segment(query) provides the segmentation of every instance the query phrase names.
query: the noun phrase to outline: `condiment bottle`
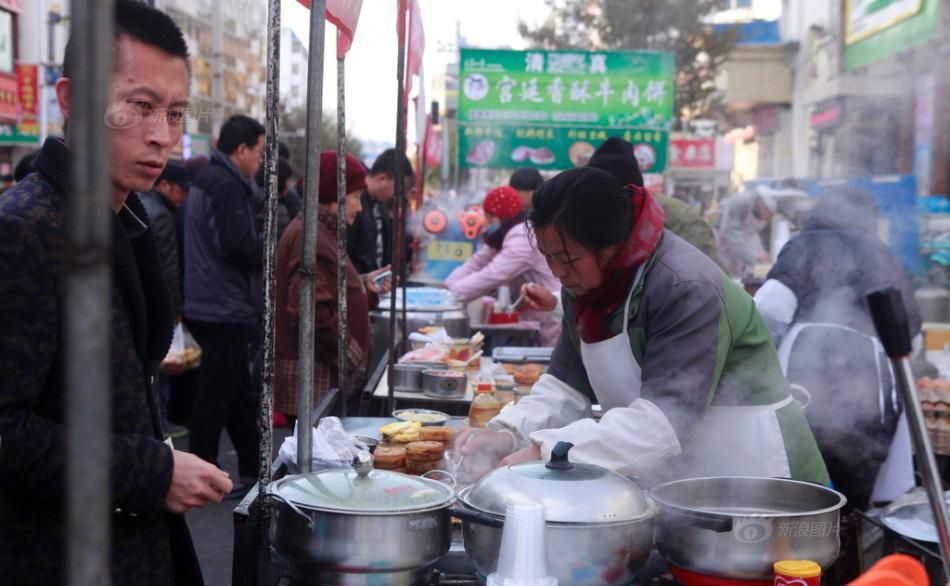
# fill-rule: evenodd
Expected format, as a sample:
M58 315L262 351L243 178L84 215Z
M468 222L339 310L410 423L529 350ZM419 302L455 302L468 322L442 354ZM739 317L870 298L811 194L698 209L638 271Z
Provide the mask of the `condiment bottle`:
M481 382L477 384L475 396L470 406L469 417L469 423L470 427L476 427L480 428L485 427L486 423L500 412L501 406L495 396L493 384L486 382Z
M509 403L514 402L514 390L515 386L513 380L495 380L495 396L502 408Z
M774 586L800 585L813 586L820 586L822 570L818 563L808 560L781 560L773 564L774 578Z

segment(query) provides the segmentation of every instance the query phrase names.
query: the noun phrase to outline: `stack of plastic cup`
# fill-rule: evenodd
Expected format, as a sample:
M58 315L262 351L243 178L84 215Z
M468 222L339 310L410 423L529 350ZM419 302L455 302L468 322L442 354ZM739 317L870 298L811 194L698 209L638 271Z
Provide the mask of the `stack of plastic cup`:
M498 562L496 571L487 577L487 586L557 586L558 581L547 573L544 509L542 504L536 503L515 504L510 502L507 507Z

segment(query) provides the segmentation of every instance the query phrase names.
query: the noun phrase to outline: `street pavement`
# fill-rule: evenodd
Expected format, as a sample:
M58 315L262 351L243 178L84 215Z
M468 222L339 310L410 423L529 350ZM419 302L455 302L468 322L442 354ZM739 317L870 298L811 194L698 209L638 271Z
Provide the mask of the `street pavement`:
M229 586L232 582L233 524L233 512L240 500L226 500L221 503L190 511L186 515L187 520L202 569L206 586ZM233 480L238 481L237 459L236 453L226 432L223 432L219 452L219 466L230 474ZM291 430L286 428L274 429L274 457L284 438L291 434ZM188 436L173 440L177 449L188 450Z

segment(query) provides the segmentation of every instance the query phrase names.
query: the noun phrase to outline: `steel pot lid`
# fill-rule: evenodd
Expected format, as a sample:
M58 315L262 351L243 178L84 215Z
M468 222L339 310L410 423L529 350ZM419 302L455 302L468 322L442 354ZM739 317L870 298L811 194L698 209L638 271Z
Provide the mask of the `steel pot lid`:
M455 498L452 489L437 481L384 470L372 469L371 465L365 467L332 469L291 476L272 483L271 490L280 497L301 507L325 511L349 513L392 514L423 511L448 505Z
M550 462L528 462L516 464L496 470L460 494L459 498L467 505L490 514L504 516L508 503L538 502L544 505L546 522L580 524L626 522L654 517L655 506L631 480L598 466L568 462L567 453L573 445L567 442L559 442L552 451Z

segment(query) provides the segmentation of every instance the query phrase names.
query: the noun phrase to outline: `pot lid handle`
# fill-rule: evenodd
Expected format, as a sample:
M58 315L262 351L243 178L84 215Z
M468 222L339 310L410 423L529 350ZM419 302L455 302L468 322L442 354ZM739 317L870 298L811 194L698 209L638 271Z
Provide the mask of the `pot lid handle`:
M546 468L554 470L569 470L575 468L568 459L568 451L575 446L571 442L559 441L552 450L550 459L546 464Z
M366 478L373 469L373 457L369 452L359 451L353 458L352 466L356 472L359 478Z

